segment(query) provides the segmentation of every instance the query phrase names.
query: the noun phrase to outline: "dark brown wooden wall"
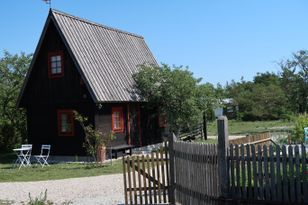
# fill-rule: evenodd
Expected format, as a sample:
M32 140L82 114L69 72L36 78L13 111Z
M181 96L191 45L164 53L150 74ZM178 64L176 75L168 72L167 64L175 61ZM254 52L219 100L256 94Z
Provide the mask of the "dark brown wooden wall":
M51 154L62 155L84 155L83 140L84 142L84 135L79 125L75 122L75 136L58 136L57 123L57 109L72 109L76 110L89 118L90 122L94 124L94 114L97 108L93 102L90 95L77 70L61 38L52 22L50 22L45 38L42 43L41 48L38 54L21 102L21 105L27 109L28 129L29 142L34 144L34 152L38 152L42 143L50 144L52 145ZM59 78L48 78L48 52L60 51L60 50L64 51L64 76Z

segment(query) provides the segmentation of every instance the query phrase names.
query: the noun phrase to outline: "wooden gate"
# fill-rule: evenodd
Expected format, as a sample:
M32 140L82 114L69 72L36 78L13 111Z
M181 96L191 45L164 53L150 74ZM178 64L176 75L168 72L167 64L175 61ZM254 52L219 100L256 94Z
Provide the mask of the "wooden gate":
M146 155L133 156L123 157L123 169L124 181L125 203L126 205L131 204L131 205L140 204L165 204L169 202L169 186L170 182L169 163L169 157L167 149L168 149L167 143L164 143L164 146L159 150Z

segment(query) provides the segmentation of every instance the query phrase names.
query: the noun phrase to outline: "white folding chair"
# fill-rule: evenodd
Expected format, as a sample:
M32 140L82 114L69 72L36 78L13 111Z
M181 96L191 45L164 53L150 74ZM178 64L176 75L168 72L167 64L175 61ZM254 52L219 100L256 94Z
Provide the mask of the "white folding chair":
M39 164L40 162L40 164L43 168L45 165L49 166L48 162L47 162L50 152L51 145L42 145L41 147L41 151L40 155L36 155L34 156L36 159Z
M15 160L15 165L20 164L19 169L23 166L29 166L31 165L30 158L31 160L32 144L22 144L21 148L15 149L18 152L17 157L18 157L16 161Z
M22 144L21 148L27 149L29 150L27 150L22 154L24 155L26 164L28 165L32 164L30 162L32 150L32 144Z

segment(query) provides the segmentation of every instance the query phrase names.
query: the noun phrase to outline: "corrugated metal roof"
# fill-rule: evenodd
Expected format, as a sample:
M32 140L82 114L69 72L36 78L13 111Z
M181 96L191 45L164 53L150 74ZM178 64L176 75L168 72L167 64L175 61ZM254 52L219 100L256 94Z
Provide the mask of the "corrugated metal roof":
M87 82L89 88L94 96L96 102L107 102L140 101L140 97L133 92L134 81L131 74L136 73L139 65L146 64L151 64L158 65L153 55L146 44L142 36L101 25L51 9L52 20L54 20L65 41L77 63L81 73Z

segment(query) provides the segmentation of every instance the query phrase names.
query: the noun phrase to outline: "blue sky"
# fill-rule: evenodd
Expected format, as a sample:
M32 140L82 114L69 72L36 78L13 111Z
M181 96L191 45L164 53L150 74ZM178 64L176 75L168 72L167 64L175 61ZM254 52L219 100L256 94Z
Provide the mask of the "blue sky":
M203 82L218 83L224 84L233 79L237 81L243 76L245 80L251 80L256 73L268 71L279 72L277 62L291 56L291 53L301 49L308 49L308 1L292 0L260 0L256 1L238 0L125 0L52 0L52 7L59 10L106 25L143 35L150 48L158 61L163 63L188 66L195 76L203 78ZM18 53L22 51L33 54L48 13L49 7L41 0L0 0L0 50L7 50L12 53Z

